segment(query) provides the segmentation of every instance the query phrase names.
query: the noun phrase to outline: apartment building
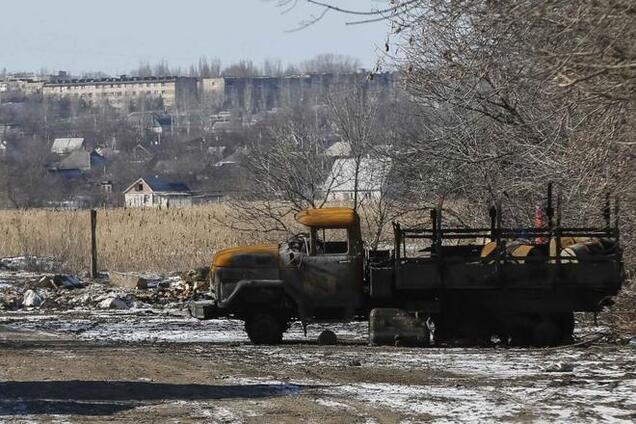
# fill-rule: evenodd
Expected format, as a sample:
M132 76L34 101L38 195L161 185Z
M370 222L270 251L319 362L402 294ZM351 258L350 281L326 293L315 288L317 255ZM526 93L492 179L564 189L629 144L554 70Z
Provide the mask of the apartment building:
M31 78L15 76L11 76L0 81L0 93L10 93L17 94L19 93L26 96L33 95L42 94L42 92L45 81L38 78Z
M47 97L57 98L68 97L82 99L94 104L101 103L107 103L115 107L126 107L133 99L145 98L150 100L155 99L162 99L165 109L173 109L183 107L198 96L197 78L171 76L163 77L132 77L122 76L118 78L88 79L75 79L53 80L44 84L43 95Z
M199 80L199 89L202 102L219 106L227 110L238 109L250 113L255 113L288 106L299 103L314 104L324 104L332 91L348 90L354 86L358 86L361 93L366 91L390 95L395 94L397 74L385 73L375 74L373 80L369 79L366 73L333 74L327 73L319 74L310 74L270 77L265 76L253 77L231 77L203 78Z

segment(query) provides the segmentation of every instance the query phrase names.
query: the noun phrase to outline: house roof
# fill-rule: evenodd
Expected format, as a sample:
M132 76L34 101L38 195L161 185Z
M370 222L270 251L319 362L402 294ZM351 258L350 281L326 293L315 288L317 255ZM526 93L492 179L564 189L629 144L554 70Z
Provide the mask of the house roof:
M351 147L349 143L343 141L339 141L330 146L325 152L325 155L329 157L347 157L351 155Z
M137 180L127 188L124 192L128 192L131 188L137 184L142 181L146 183L150 188L154 192L185 193L190 193L191 191L189 187L185 184L181 182L169 181L162 179L157 176L144 176Z
M84 144L84 138L56 138L53 143L51 150L54 153L62 154L65 153L82 149Z
M86 151L74 151L67 156L55 165L54 168L58 170L71 170L75 169L82 170L90 170L92 166L98 164L101 160L103 164L104 158L95 151L88 152Z
M245 149L238 149L238 150L214 164L217 167L227 165L240 163L242 159L242 158L245 154Z

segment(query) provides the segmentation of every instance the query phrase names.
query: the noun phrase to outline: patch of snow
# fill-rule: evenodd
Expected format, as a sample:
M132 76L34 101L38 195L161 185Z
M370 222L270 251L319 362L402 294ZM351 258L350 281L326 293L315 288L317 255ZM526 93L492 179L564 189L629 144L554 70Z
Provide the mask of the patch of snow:
M124 310L130 308L129 304L124 299L117 297L110 297L101 301L97 306L101 309L117 309Z
M28 290L24 293L24 297L21 305L28 307L37 307L41 305L46 298L46 294L42 291Z
M323 406L334 409L341 409L350 410L355 409L350 405L328 399L322 399L318 398L320 399L316 399L316 403Z

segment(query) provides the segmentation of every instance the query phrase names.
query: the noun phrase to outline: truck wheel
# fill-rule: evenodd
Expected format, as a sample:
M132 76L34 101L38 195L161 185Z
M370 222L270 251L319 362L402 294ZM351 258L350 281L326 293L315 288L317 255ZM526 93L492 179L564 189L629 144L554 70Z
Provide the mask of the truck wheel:
M514 347L526 347L531 345L533 340L533 328L535 324L533 317L528 315L516 315L511 317L510 318L510 326L508 332L509 344Z
M545 316L534 326L532 334L533 338L533 344L538 347L551 346L555 346L560 343L562 336L560 322L559 320L552 316Z
M572 343L573 339L573 333L575 325L574 314L573 312L566 312L558 315L559 326L561 331L561 338L560 343L565 344Z
M265 312L260 312L249 315L246 319L245 324L245 330L251 342L257 345L265 344L272 345L278 344L282 341L282 337L284 330L284 326L280 319L273 314Z
M528 328L524 326L516 326L511 329L509 336L510 340L510 345L514 347L526 347L531 345L532 337L532 331Z
M329 330L323 330L319 335L317 340L319 345L336 345L337 343L337 336L333 331Z

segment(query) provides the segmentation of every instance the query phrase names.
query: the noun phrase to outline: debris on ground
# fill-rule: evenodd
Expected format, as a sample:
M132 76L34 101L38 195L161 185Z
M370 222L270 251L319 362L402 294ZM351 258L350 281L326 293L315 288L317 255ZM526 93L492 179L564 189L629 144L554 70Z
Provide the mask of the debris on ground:
M136 289L134 288L141 289L155 288L161 281L161 276L155 275L143 274L128 272L129 273L111 272L109 276L110 283L115 286L123 288Z
M186 309L186 303L197 293L202 293L208 290L208 272L206 268L197 268L184 273L176 273L169 275L127 272L110 272L94 279L67 274L43 273L32 271L32 264L45 264L50 262L45 258L25 257L0 259L0 310L14 311L24 308L53 309L113 309L118 310L151 307L173 309Z
M572 372L574 369L574 364L569 362L559 362L548 365L544 370L546 372Z
M183 274L182 277L183 280L189 283L200 282L207 282L209 274L209 267L200 267L191 270Z
M61 264L56 259L47 257L27 256L18 256L16 257L10 257L0 258L0 269L3 269L13 271L32 271L36 272L40 271L49 272L61 269Z
M109 297L104 299L97 304L100 309L118 309L123 310L130 309L132 306L131 302L124 298L117 296Z
M43 291L39 292L34 290L29 289L24 293L24 297L22 303L23 306L28 307L37 307L41 305L44 301L46 299L46 295Z
M37 287L40 288L50 288L57 289L61 288L66 289L75 289L84 287L82 283L78 277L71 275L66 275L58 274L51 276L43 276L38 280Z

